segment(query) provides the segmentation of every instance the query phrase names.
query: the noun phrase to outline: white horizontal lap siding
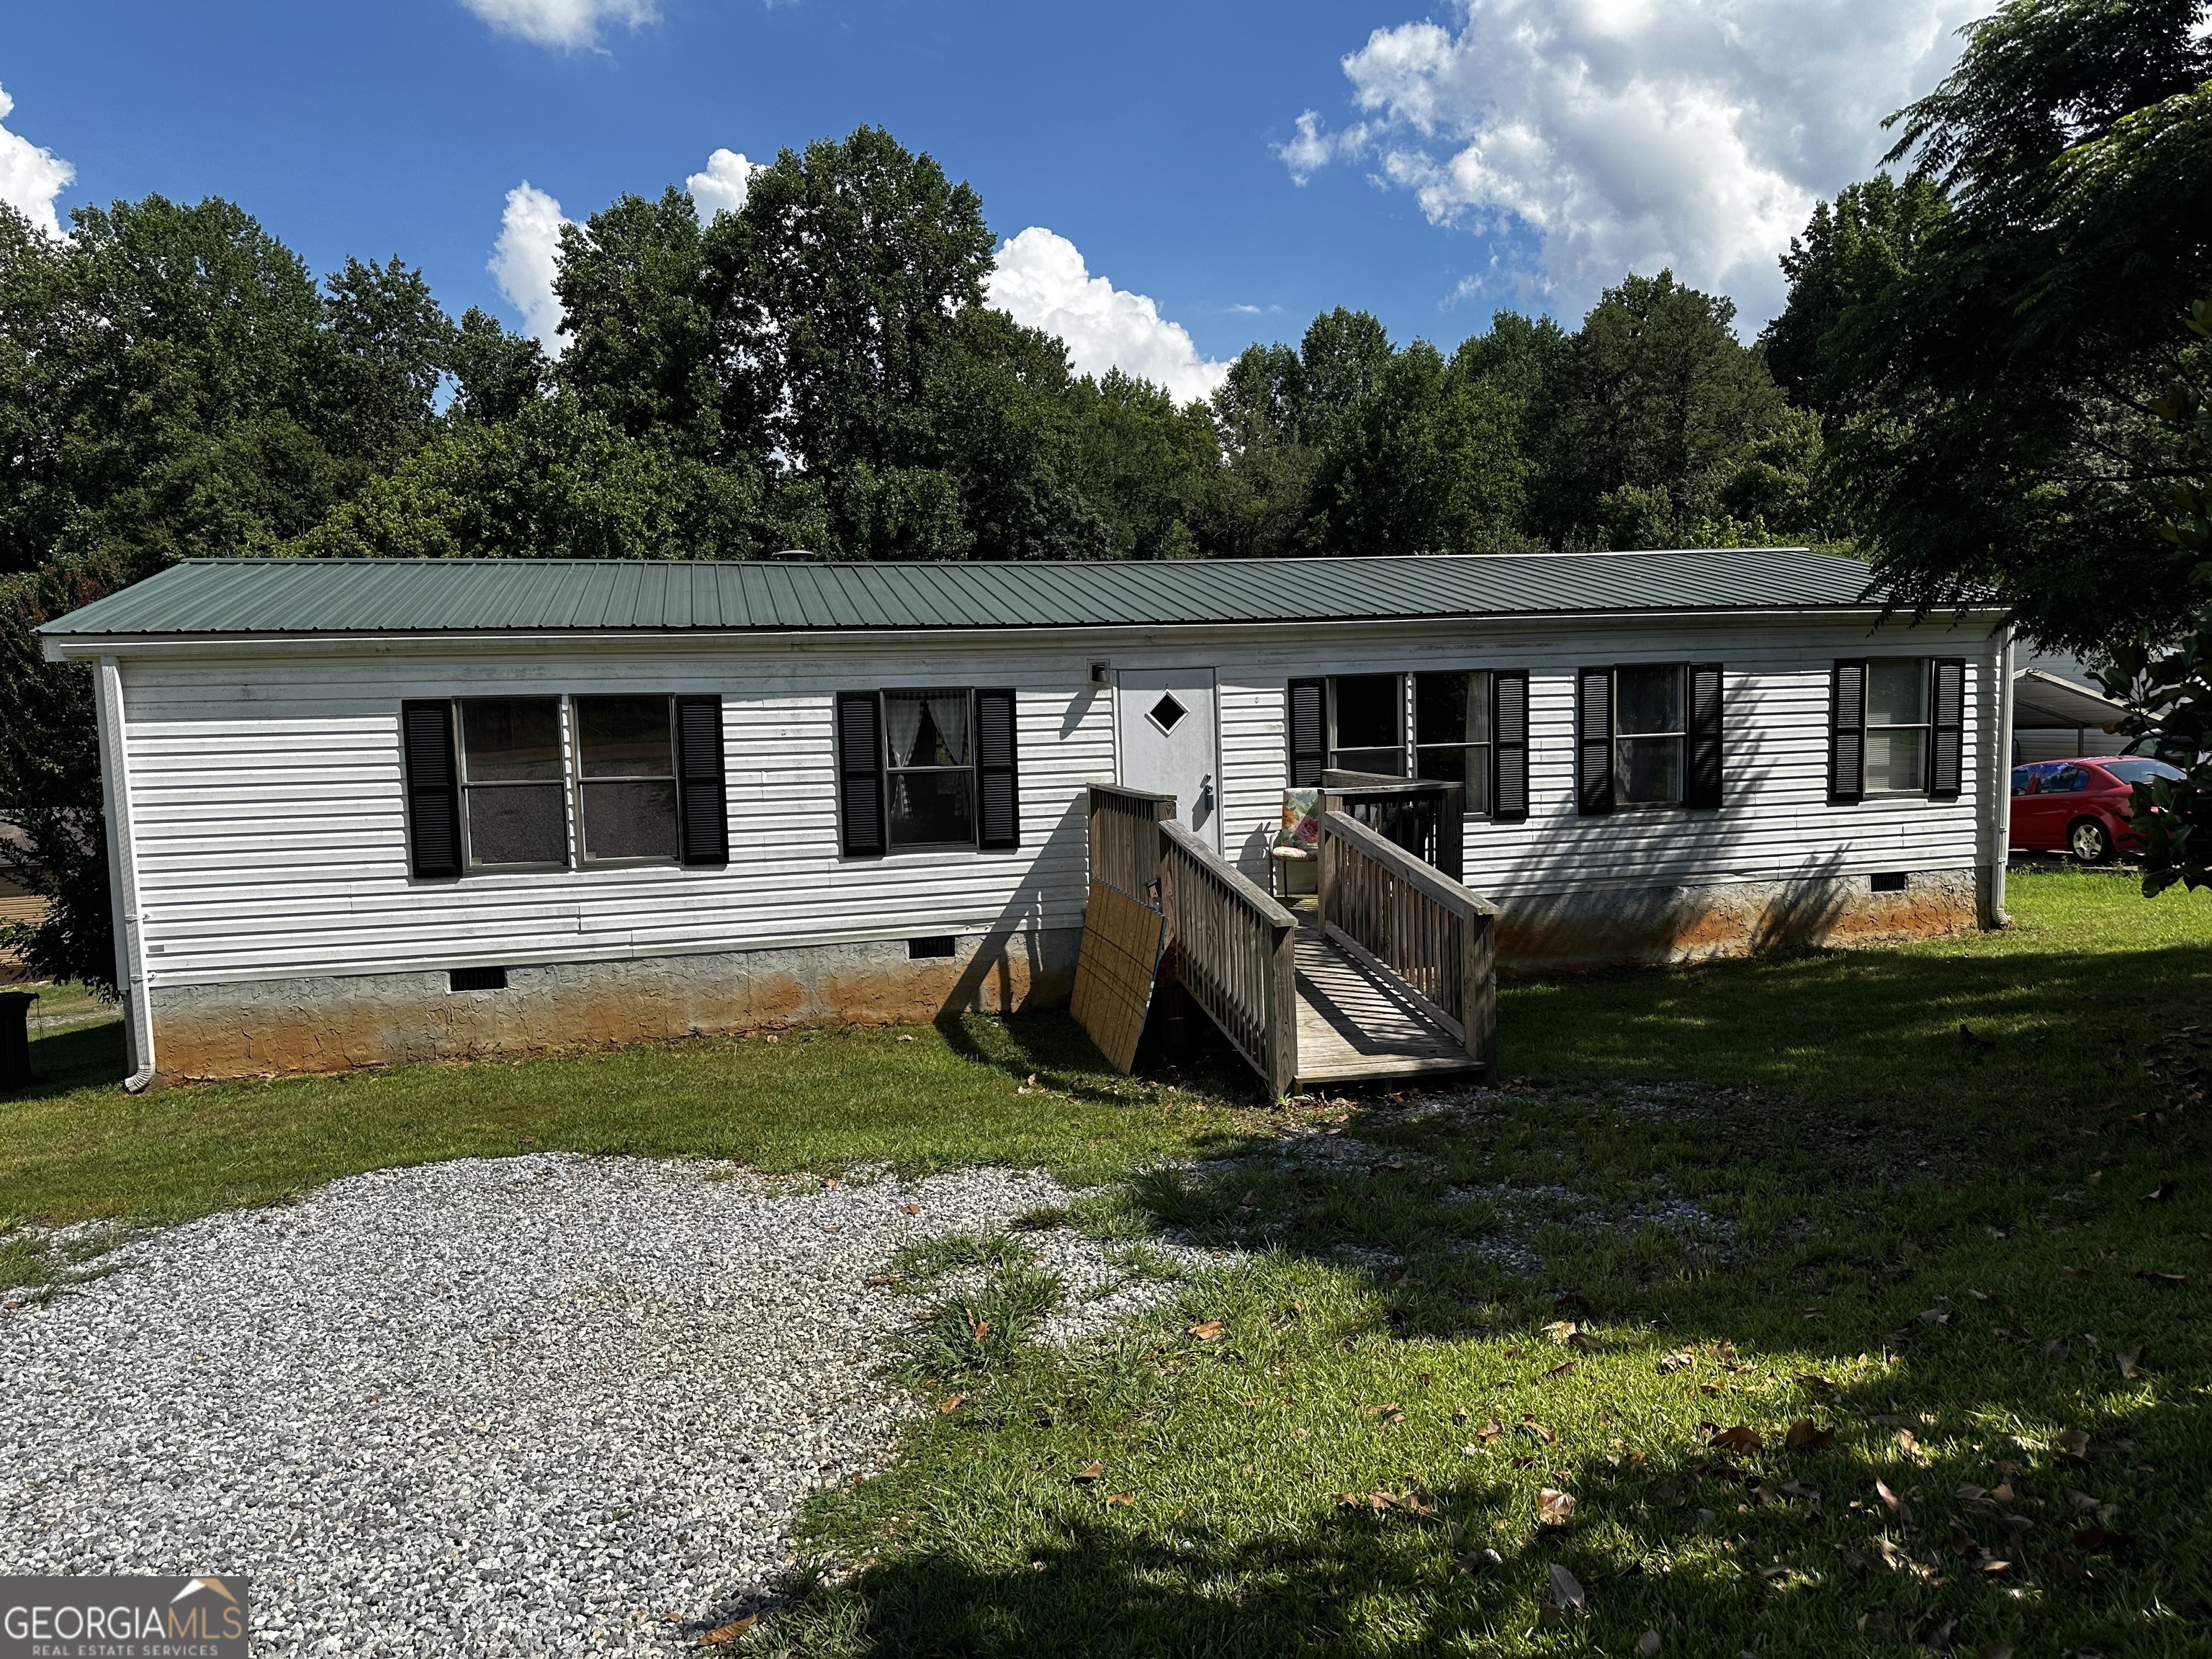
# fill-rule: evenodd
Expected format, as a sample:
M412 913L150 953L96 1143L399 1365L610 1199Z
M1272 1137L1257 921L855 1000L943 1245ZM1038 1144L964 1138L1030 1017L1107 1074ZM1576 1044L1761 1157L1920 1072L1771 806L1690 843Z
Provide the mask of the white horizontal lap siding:
M919 653L577 656L553 661L369 656L214 664L129 664L125 673L143 908L155 983L386 971L465 963L552 961L1079 925L1086 881L1082 786L1114 769L1110 705L1091 694L1065 653L967 651L956 660ZM707 691L722 695L731 863L721 870L649 866L471 876L454 883L410 880L397 713L403 698L471 695ZM849 861L839 851L832 714L836 690L957 684L1016 687L1024 846L1016 851L928 850Z
M1415 643L1401 635L1355 641L1322 635L1245 657L1223 676L1224 848L1243 848L1254 831L1275 830L1288 769L1283 702L1290 678L1364 672L1520 668L1530 673L1530 813L1521 825L1470 819L1466 830L1465 878L1470 887L1500 896L1601 885L1630 887L1973 867L1977 861L1982 738L1978 701L1992 649L1987 630L1807 623L1784 619L1626 629L1540 627L1469 629ZM1575 786L1576 674L1581 667L1641 661L1721 661L1724 673L1723 807L1718 811L1631 808L1593 818L1578 814ZM1874 798L1850 807L1828 805L1830 676L1836 659L1885 655L1966 658L1963 794L1954 803L1913 797ZM1248 871L1262 873L1265 860L1247 859Z

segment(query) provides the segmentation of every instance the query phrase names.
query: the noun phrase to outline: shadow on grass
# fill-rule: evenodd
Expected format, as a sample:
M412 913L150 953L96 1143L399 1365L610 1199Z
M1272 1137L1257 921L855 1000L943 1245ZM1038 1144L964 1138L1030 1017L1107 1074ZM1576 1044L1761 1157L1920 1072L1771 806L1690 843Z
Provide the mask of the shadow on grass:
M2212 1427L2201 1406L2212 1385L2212 1137L2194 1087L2145 1070L2153 1043L2212 1007L2212 946L2133 950L1849 952L1508 987L1501 1045L1512 1086L1318 1102L1266 1119L1194 1170L1140 1174L1128 1189L1162 1229L1249 1254L1098 1358L1053 1358L975 1381L960 1417L925 1424L906 1462L879 1482L823 1500L817 1537L865 1565L771 1620L761 1650L830 1655L1629 1652L1647 1629L1672 1653L2202 1654L2212 1612ZM1573 1576L1589 1610L1548 1623L1555 1564ZM1575 1498L1572 1522L1554 1534L1535 1525L1544 1488Z
M30 1045L32 1079L27 1085L0 1094L0 1103L49 1099L83 1088L119 1083L128 1072L122 1022L118 1018L76 1025L42 1034L33 1029Z

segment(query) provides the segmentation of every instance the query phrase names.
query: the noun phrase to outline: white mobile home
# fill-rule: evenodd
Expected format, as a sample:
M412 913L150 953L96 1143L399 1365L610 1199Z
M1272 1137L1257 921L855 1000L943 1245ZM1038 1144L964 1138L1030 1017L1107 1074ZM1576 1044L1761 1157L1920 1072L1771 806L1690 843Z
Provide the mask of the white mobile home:
M1461 787L1463 882L1497 906L1497 951L1509 970L1746 951L1769 941L1897 937L1994 924L2002 912L2008 632L1993 611L1906 624L1867 599L1864 565L1798 549L1699 552L1073 565L255 561L187 562L46 626L46 653L94 668L126 1024L141 1078L276 1072L824 1019L884 1019L1066 1000L1087 898L1086 784L1099 778L1172 796L1180 823L1264 887L1288 788L1333 769L1450 780Z

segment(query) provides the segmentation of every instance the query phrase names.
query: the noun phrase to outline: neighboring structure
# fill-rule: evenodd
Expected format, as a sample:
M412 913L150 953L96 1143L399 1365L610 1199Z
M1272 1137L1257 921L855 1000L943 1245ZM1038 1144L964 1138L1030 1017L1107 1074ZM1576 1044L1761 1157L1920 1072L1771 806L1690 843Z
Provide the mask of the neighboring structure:
M2066 655L2015 652L2012 757L2015 764L2120 754L2131 739L2116 728L2130 712L2126 705L2095 687L2094 673L2081 658Z
M1463 882L1498 905L1498 952L1508 970L1745 951L1769 943L1903 937L1991 924L2002 915L2008 635L1994 611L1906 625L1865 599L1864 565L1798 549L1677 553L1063 565L900 565L254 561L185 563L44 627L48 657L96 663L120 958L138 1079L283 1071L831 1018L885 1019L1064 1000L1086 898L1086 780L1175 793L1179 820L1264 885L1285 787L1331 769L1453 777L1466 785Z
M21 830L13 823L0 820L0 924L13 922L37 922L46 915L46 900L28 891L14 866L13 851L22 844ZM0 984L24 981L28 975L20 958L13 952L0 949Z

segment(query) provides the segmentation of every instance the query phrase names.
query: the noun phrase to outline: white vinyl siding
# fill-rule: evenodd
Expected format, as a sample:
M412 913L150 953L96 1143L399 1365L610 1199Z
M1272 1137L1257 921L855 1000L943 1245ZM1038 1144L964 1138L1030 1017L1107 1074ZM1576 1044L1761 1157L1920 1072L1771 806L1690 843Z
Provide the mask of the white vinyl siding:
M431 653L362 649L124 660L123 676L143 927L155 985L753 949L843 941L1078 927L1085 902L1084 783L1115 774L1113 698L1087 684L1088 659L1109 656L1122 669L1210 659L1217 668L1223 852L1264 883L1285 781L1284 685L1291 677L1477 666L1529 672L1529 818L1466 823L1466 884L1492 899L1565 890L1973 867L1983 777L1987 635L1944 630L1923 645L1911 630L1783 618L1647 627L1530 623L1208 630L1204 642L1164 635L842 641ZM398 715L403 698L691 692L721 696L730 840L726 867L646 866L471 874L459 881L416 882L409 874ZM1022 847L1006 852L938 847L856 861L839 856L834 695L878 685L1008 685L1017 691ZM1695 815L1678 807L1581 818L1573 802L1574 672L1583 662L1718 660L1728 672L1723 810ZM1955 803L1891 797L1837 808L1826 801L1830 663L1876 647L1966 656L1964 793Z

